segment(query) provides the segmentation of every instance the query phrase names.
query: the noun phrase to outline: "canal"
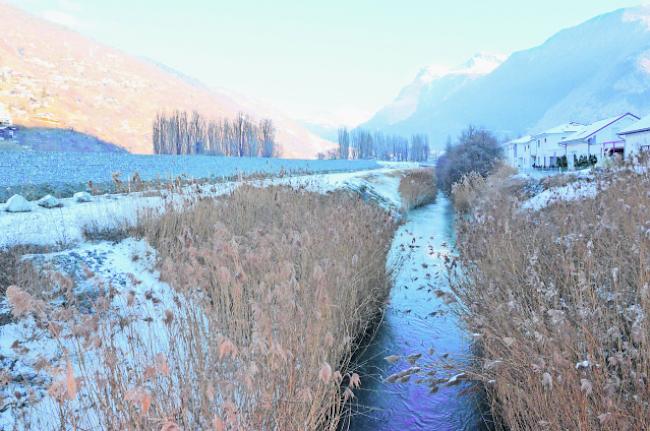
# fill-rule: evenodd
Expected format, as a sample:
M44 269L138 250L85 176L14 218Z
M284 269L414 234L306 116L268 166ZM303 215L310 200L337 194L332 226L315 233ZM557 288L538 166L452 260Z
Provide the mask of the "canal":
M374 337L358 357L362 386L357 395L349 425L351 431L440 430L487 430L481 415L481 397L470 383L450 384L444 380L455 375L449 363L461 364L471 359L470 339L458 324L456 315L450 312L448 304L452 301L444 258L454 253L454 218L453 207L447 198L440 193L435 203L409 213L405 224L400 227L394 238L388 264L394 271L395 282L385 314ZM421 371L408 376L404 371L416 367Z

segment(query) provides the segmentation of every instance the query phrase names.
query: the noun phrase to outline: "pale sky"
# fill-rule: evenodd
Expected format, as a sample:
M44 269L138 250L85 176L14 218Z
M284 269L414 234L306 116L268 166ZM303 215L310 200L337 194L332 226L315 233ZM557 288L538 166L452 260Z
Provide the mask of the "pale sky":
M546 0L542 1L506 0L326 0L318 1L294 0L9 0L15 4L42 17L63 24L110 46L163 63L214 87L225 89L267 102L296 118L325 122L354 124L364 120L395 97L400 89L414 78L420 68L431 64L456 67L478 52L505 54L538 45L559 30L582 22L598 14L637 4L642 0Z

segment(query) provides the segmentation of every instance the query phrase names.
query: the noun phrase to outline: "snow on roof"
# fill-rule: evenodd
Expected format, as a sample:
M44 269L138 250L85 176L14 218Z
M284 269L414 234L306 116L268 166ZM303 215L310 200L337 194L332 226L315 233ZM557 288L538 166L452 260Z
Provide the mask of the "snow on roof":
M529 142L532 140L532 136L528 135L512 140L508 141L503 144L505 146L513 144L524 144Z
M649 116L644 117L638 121L620 131L618 135L625 135L650 130L650 114Z
M574 122L569 122L549 129L542 132L535 136L558 134L575 133L585 127L585 125L580 123Z
M614 123L625 117L630 116L637 119L639 118L630 113L626 113L621 115L597 121L586 126L581 129L563 141L564 143L569 142L582 141L587 139L596 133Z

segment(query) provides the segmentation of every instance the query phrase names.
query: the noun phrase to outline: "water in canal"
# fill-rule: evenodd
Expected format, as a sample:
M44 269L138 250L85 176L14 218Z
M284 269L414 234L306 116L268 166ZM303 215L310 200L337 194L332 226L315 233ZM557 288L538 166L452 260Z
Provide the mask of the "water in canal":
M412 376L407 383L387 383L384 378L413 366L406 358L410 355L423 353L414 365L423 367L445 358L467 360L470 356L469 339L458 325L456 316L448 311L444 296L437 296L449 290L443 256L453 251L455 237L452 205L441 193L435 204L410 212L406 222L396 233L390 256L390 263L396 265L395 282L384 318L374 338L358 359L361 369L362 388L358 391L349 429L353 431L438 430L481 430L486 428L481 418L479 397L475 391L468 391L469 383L452 386L442 383L433 394L429 385L418 383L418 376ZM399 355L401 359L391 364L383 358L392 355Z

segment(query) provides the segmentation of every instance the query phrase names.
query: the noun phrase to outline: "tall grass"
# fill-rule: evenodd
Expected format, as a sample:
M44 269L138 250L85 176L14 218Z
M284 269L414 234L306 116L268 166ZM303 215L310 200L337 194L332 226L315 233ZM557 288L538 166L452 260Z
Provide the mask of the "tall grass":
M351 356L382 308L390 287L390 277L384 265L396 225L384 211L354 195L341 192L325 195L278 187L262 189L242 186L225 198L188 201L184 207L175 202L164 211L142 214L136 231L158 250L160 277L174 288L175 294L169 299L156 292L146 292L147 304L137 304L130 292L120 300L109 286L101 286L90 317L75 311L71 305L67 310L44 310L41 302L36 316L69 347L71 339L76 348L66 350L76 363L57 367L50 394L57 402L56 422L66 429L98 429L275 430L337 430L356 389L363 383L349 367ZM32 300L14 288L11 293L15 303L28 310ZM143 318L142 312L151 304L163 304L164 313ZM123 310L116 318L108 312L108 304L123 301ZM72 333L61 329L62 313L68 323L77 322Z
M404 173L400 180L399 187L399 191L402 201L402 208L407 211L435 202L437 194L437 189L435 173L432 168L423 168L419 169L409 170Z
M44 253L50 251L42 247L30 246L15 246L10 248L0 249L0 297L4 296L8 287L14 285L20 285L29 292L36 294L42 290L42 279L36 269L30 263L22 261L22 256L31 253Z
M514 430L548 429L553 430L592 430L603 429L636 430L650 429L650 389L648 379L650 371L650 350L647 314L650 310L650 194L650 175L621 170L604 174L600 181L607 185L596 198L557 203L538 212L527 212L520 209L523 184L492 177L482 183L464 182L456 191L475 197L466 216L458 224L458 245L463 271L456 281L455 289L465 305L461 313L471 330L480 334L479 343L482 359L474 373L485 380L499 428Z

